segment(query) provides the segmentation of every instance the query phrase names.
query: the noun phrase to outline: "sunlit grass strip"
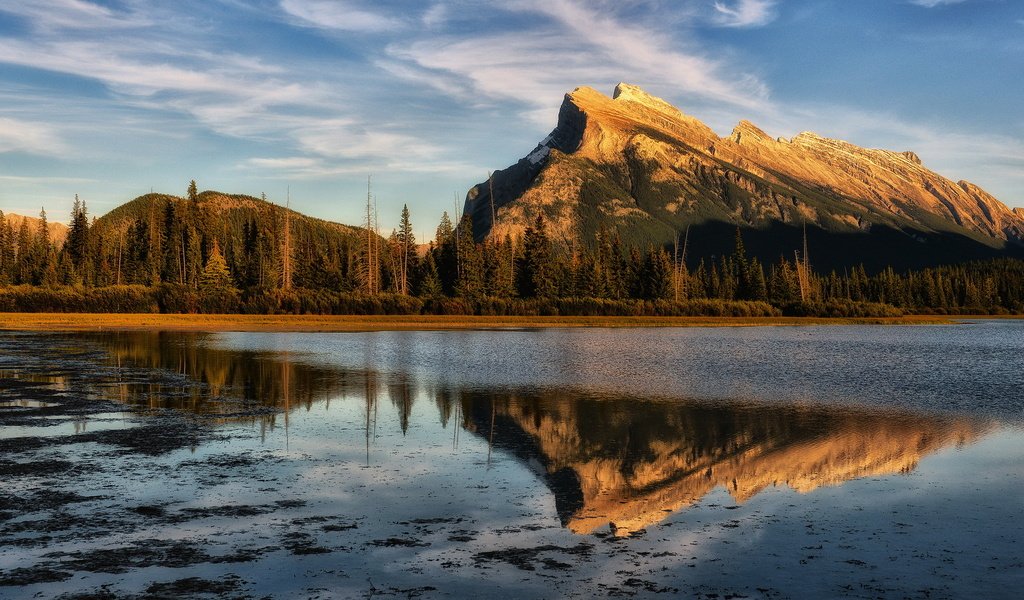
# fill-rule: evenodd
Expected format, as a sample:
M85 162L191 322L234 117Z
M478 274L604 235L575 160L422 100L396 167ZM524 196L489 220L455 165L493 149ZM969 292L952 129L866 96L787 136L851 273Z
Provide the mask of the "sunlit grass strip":
M325 332L411 330L442 330L563 327L711 327L869 324L900 325L944 324L960 322L971 317L959 316L920 316L853 318L787 317L632 317L532 316L437 316L429 315L401 316L234 315L128 314L5 313L0 313L0 330L66 331L129 330Z

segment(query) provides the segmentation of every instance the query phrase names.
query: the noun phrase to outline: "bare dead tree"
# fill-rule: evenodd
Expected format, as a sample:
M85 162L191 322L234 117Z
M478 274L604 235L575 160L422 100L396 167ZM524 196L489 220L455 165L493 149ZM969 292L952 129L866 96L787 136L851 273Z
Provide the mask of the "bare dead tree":
M378 228L372 191L372 175L367 176L367 188L366 209L364 225L366 232L366 237L363 262L361 272L365 292L370 295L376 295L379 290L379 244L374 238Z
M806 227L806 220L803 226L803 251L802 256L799 251L795 251L795 260L799 286L800 288L801 301L806 302L810 299L811 293L810 268L807 236Z
M286 291L292 289L292 250L291 237L290 214L290 186L288 186L286 194L286 205L284 225L282 240L282 270L281 281L282 289Z
M496 225L496 214L493 181L493 172L488 171L489 196L491 215L491 221L488 236L489 237L494 230Z
M687 225L682 247L680 250L678 231L675 237L674 250L673 273L673 288L675 301L679 302L686 293L685 283L686 269L686 258L688 247L689 225Z

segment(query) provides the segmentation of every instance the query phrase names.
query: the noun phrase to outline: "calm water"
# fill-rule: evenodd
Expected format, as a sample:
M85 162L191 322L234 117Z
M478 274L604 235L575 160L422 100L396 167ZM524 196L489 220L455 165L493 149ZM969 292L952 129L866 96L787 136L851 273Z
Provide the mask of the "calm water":
M107 589L136 594L156 582L190 577L233 581L230 594L290 597L416 596L583 597L594 595L800 597L1005 597L1024 580L1022 513L1024 498L1024 322L984 321L954 326L400 332L349 334L88 334L53 336L54 341L87 354L64 372L95 367L109 373L89 391L132 410L0 427L0 439L79 435L83 432L142 427L156 414L187 414L213 432L194 446L149 458L119 458L97 442L72 446L103 469L83 469L73 488L103 494L102 499L74 505L79 515L157 506L161 514L196 516L102 527L86 540L73 536L34 546L14 543L20 535L3 529L0 570L47 563L47 553L110 550L131 540L187 540L211 549L212 559L185 566L139 565L116 575L85 567L71 579L0 589L0 597ZM9 393L0 399L0 409L26 410L47 404ZM2 483L7 493L24 494L42 482ZM8 378L23 377L13 359L0 359ZM251 560L217 561L216 556L251 551ZM1 339L13 349L24 336ZM67 461L67 446L51 454ZM227 511L223 507L275 507Z

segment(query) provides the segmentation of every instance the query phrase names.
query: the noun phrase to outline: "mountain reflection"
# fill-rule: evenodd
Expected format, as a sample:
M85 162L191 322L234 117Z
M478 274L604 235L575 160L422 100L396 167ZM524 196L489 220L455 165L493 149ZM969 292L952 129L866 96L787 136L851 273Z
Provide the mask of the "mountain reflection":
M619 535L645 528L698 501L719 486L742 503L766 488L785 485L801 493L863 477L911 472L922 458L947 446L971 443L991 428L987 423L973 419L863 408L693 401L591 396L571 390L466 389L442 384L421 385L408 374L381 374L372 370L312 364L288 353L236 351L218 348L203 334L160 334L144 332L99 335L92 338L102 344L121 379L110 391L114 399L155 408L178 408L211 415L221 420L258 420L271 426L294 410L341 398L365 403L367 459L371 442L370 428L377 426L378 400L386 394L403 433L409 429L415 400L425 397L436 406L438 422L445 428L454 423L452 438L457 446L459 430L472 432L492 449L511 454L536 473L552 492L562 524L576 533L589 533L614 523L613 531Z
M538 392L532 395L495 397L493 411L488 402L474 403L468 426L536 469L554 493L562 524L578 533L588 533L613 523L616 534L642 529L701 499L716 487L723 486L737 502L744 502L766 488L785 485L801 493L862 477L911 472L922 458L944 447L969 443L984 433L989 427L974 420L862 409L792 406L652 401L636 399L590 399Z

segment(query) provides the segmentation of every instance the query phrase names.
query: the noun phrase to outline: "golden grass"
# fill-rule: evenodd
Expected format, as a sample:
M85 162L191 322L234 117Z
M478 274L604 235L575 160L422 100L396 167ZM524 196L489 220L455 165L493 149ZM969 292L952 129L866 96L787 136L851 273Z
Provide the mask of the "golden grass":
M583 317L579 316L549 317L514 316L507 317L414 315L410 316L227 315L129 314L7 313L0 313L0 330L78 331L128 330L205 331L347 332L352 331L433 330L568 327L722 327L868 324L901 325L941 324L958 322L969 317L911 316L892 318L743 317Z

